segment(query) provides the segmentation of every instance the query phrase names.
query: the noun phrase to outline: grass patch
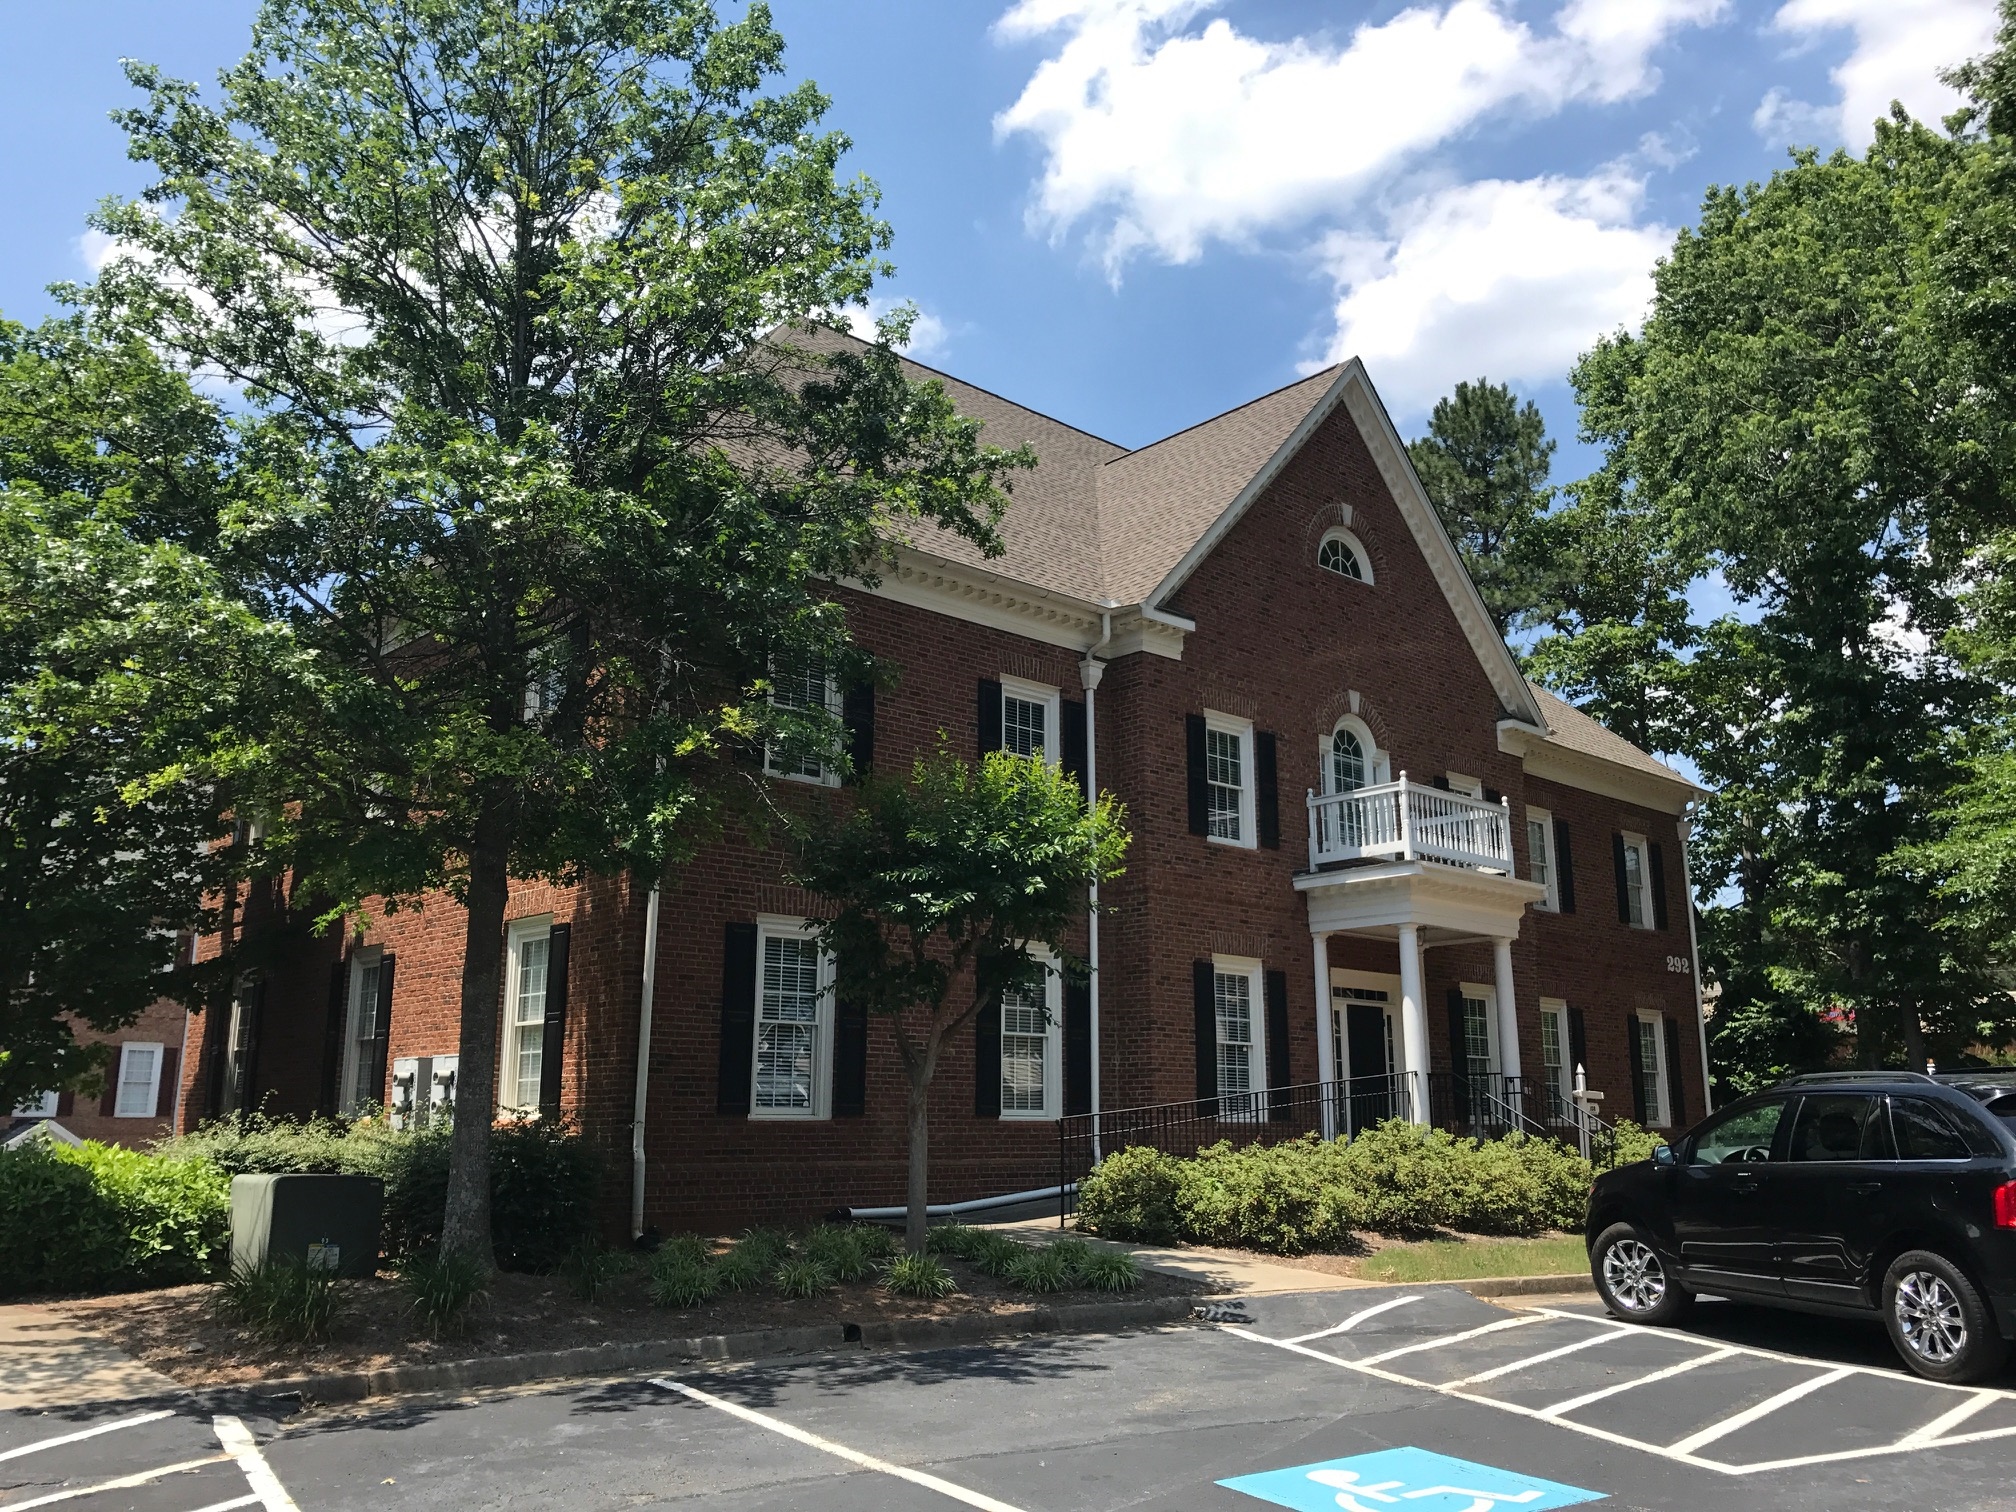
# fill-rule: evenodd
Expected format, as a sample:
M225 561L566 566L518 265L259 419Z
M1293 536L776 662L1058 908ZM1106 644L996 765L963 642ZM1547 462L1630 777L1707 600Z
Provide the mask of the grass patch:
M1579 1236L1565 1235L1526 1239L1488 1240L1449 1240L1387 1245L1354 1266L1355 1275L1363 1279L1402 1283L1454 1281L1493 1277L1580 1274L1589 1268L1584 1243Z

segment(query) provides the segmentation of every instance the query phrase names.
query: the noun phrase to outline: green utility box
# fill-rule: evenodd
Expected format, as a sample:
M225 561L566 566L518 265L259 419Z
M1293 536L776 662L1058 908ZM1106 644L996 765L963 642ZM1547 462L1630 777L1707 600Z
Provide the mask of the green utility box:
M255 1268L268 1260L300 1262L347 1277L370 1276L378 1267L384 1183L377 1177L312 1174L234 1175L231 1184L231 1268Z

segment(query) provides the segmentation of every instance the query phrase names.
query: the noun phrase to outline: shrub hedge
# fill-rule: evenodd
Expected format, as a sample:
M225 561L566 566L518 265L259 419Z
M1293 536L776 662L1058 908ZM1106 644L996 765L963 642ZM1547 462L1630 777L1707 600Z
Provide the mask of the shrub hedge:
M1580 1156L1553 1141L1515 1136L1479 1142L1392 1119L1349 1140L1324 1141L1312 1134L1290 1143L1236 1147L1222 1141L1184 1159L1139 1146L1113 1153L1081 1185L1077 1202L1081 1226L1104 1237L1141 1242L1185 1240L1292 1254L1343 1246L1355 1229L1402 1234L1448 1229L1487 1234L1524 1235L1579 1226L1594 1171ZM1634 1128L1620 1130L1620 1157L1649 1155L1654 1138Z
M219 1269L228 1247L228 1178L207 1160L163 1157L90 1142L77 1148L37 1139L14 1151L0 1151L0 1295L111 1290L173 1285L209 1278Z

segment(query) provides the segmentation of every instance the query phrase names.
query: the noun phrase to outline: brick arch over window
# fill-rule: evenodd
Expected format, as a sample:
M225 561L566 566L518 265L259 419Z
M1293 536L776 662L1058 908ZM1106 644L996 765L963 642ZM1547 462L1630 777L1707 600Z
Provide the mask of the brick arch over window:
M1303 560L1311 567L1317 567L1322 544L1326 536L1339 532L1347 536L1360 558L1368 586L1383 581L1388 570L1388 562L1382 544L1375 534L1368 534L1363 512L1342 501L1332 501L1321 506L1312 512L1305 523L1302 539Z
M1335 691L1317 709L1317 724L1325 740L1338 723L1350 716L1354 716L1365 725L1373 737L1379 751L1391 755L1394 750L1391 728L1370 696L1359 693L1353 707L1352 689Z

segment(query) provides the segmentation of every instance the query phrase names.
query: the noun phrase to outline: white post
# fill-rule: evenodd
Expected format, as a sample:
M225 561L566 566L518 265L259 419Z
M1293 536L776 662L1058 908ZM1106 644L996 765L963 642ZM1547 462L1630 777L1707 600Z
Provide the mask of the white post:
M1312 790L1305 790L1308 815L1309 866L1313 869L1319 864L1319 819L1316 793Z
M1493 942L1499 1045L1500 1073L1513 1088L1511 1098L1516 1111L1519 1106L1519 1080L1522 1076L1518 1021L1515 1004L1511 938L1497 937Z
M1582 1063L1577 1062L1574 1072L1572 1101L1576 1111L1576 1120L1580 1153L1585 1162L1591 1158L1591 1143L1588 1113L1586 1072Z
M1312 940L1316 997L1319 1094L1322 1132L1325 1139L1334 1139L1337 1133L1336 1098L1341 1094L1337 1084L1334 1036L1327 955L1327 933L1314 933Z
M1399 775L1395 798L1398 806L1399 834L1401 849L1399 860L1413 859L1411 839L1410 806L1406 773L1404 769Z
M1402 1004L1402 1053L1410 1099L1412 1121L1419 1126L1429 1124L1428 1089L1428 1036L1418 927L1410 922L1397 925Z

